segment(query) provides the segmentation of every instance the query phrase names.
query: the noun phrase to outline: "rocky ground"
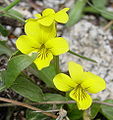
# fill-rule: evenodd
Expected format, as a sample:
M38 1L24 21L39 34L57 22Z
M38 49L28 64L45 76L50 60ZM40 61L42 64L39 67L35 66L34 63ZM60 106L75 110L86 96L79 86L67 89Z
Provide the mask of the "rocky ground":
M70 45L70 49L81 55L83 55L93 59L97 61L97 64L79 58L68 53L65 54L60 56L60 60L61 68L65 73L67 70L67 62L70 61L74 61L81 64L84 68L85 70L90 71L100 76L106 80L107 86L106 90L97 94L93 95L94 98L99 98L102 100L109 98L113 99L113 92L112 94L113 88L113 74L112 76L113 70L113 39L112 30L109 29L105 31L105 30L102 29L104 28L101 24L97 24L97 20L98 21L96 17L92 15L88 15L90 16L86 16L82 19L76 24L73 27L67 28L62 25L58 25L59 35L63 34L64 39L65 37L68 41ZM58 10L65 7L71 7L74 1L75 0L50 0L36 1L36 4L32 3L31 5L30 0L25 0L27 1L22 0L24 1L20 2L18 6L14 7L14 9L18 11L24 15L26 19L30 17L33 17L33 14L37 14L35 13L40 12L45 8L49 8L47 7L53 8L56 10ZM22 25L14 27L13 26L9 24L10 25L5 25L7 29L11 32L12 35L16 36L15 38L11 38L11 42L14 48L15 41L19 35L23 34L23 29ZM0 39L5 40L6 40L9 38L0 36ZM100 22L103 21L100 16Z
M81 55L86 56L93 59L97 61L97 63L93 63L86 60L84 60L74 56L73 55L68 53L61 56L61 67L63 71L67 71L67 64L65 64L69 61L74 61L81 64L84 68L86 71L90 71L100 76L106 80L107 85L107 89L97 94L93 95L94 98L98 97L97 96L103 100L108 98L113 98L113 92L112 94L113 88L113 56L112 47L110 43L113 39L113 37L110 30L109 30L105 32L102 27L96 26L84 19L85 20L82 20L78 23L72 27L64 30L63 35L63 37L67 39L70 44L70 49L75 52L80 54Z

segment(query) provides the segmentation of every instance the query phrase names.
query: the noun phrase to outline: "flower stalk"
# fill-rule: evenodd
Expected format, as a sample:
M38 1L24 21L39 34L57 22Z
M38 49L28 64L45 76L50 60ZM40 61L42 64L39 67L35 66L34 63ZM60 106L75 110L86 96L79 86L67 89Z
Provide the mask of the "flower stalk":
M84 56L78 54L70 50L68 52L72 54L81 58L92 62L96 63L98 62L94 60Z
M55 56L54 58L54 62L55 68L57 74L60 73L59 62L59 56Z
M40 112L39 111L48 116L53 118L57 118L57 116L51 113L47 112L44 111L36 107L29 105L25 103L20 102L15 100L8 99L6 98L0 97L0 101L2 101L14 104L15 105L21 106L32 110L36 111Z

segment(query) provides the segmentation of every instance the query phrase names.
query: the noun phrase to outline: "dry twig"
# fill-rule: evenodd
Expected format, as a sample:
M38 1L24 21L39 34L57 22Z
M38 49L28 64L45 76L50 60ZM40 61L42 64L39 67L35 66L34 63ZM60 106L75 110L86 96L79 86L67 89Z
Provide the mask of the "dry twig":
M47 112L44 111L40 109L25 103L19 102L15 100L8 99L6 98L0 97L0 101L2 101L14 104L20 106L28 108L35 111L39 111L48 116L53 118L57 118L57 116L51 113Z
M113 23L113 20L111 21L106 25L105 25L103 29L104 31L108 30Z

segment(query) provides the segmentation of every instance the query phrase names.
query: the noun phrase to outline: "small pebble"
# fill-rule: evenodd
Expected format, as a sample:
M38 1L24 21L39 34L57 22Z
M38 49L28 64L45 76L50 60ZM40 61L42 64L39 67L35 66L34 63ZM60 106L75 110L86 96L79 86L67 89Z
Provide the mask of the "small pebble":
M22 34L22 29L19 27L18 27L13 31L15 32L13 32L15 36L20 36L21 32Z

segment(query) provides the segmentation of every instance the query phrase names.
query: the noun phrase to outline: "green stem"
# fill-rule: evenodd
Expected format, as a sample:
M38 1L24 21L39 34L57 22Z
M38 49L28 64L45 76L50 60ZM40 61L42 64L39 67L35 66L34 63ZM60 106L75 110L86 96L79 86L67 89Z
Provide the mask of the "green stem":
M68 52L74 55L86 60L97 63L96 61L87 57L83 56L80 55L70 50Z
M58 104L73 104L77 103L73 100L69 100L71 101L50 101L40 102L30 103L32 102L26 104L33 105L38 105L47 104L45 105L49 104L53 104L51 105ZM104 102L95 100L93 100L93 103L96 104L100 104L108 106L113 107L113 104L111 103ZM16 106L14 105L18 106L18 104L4 103L2 104L1 102L0 107L3 107Z
M91 120L89 114L87 110L86 109L83 113L83 120Z
M76 0L71 9L70 8L69 17L70 18L66 25L68 27L72 26L80 20L83 16L83 10L87 2L87 0Z
M8 15L10 17L12 17L23 23L25 23L25 20L13 14L11 14L8 12L5 14Z
M91 3L90 4L89 0L86 2L94 9L102 14L102 13L106 15L112 16L113 18L113 14L108 12L107 11L106 9L102 9L98 8Z
M83 12L87 13L87 12L96 14L100 14L100 12L93 8L88 6L89 7L85 7L83 11Z
M54 59L55 69L57 74L60 73L59 62L59 56L55 56Z
M20 0L16 0L11 3L11 4L1 10L5 12L9 10L13 7L20 2Z

